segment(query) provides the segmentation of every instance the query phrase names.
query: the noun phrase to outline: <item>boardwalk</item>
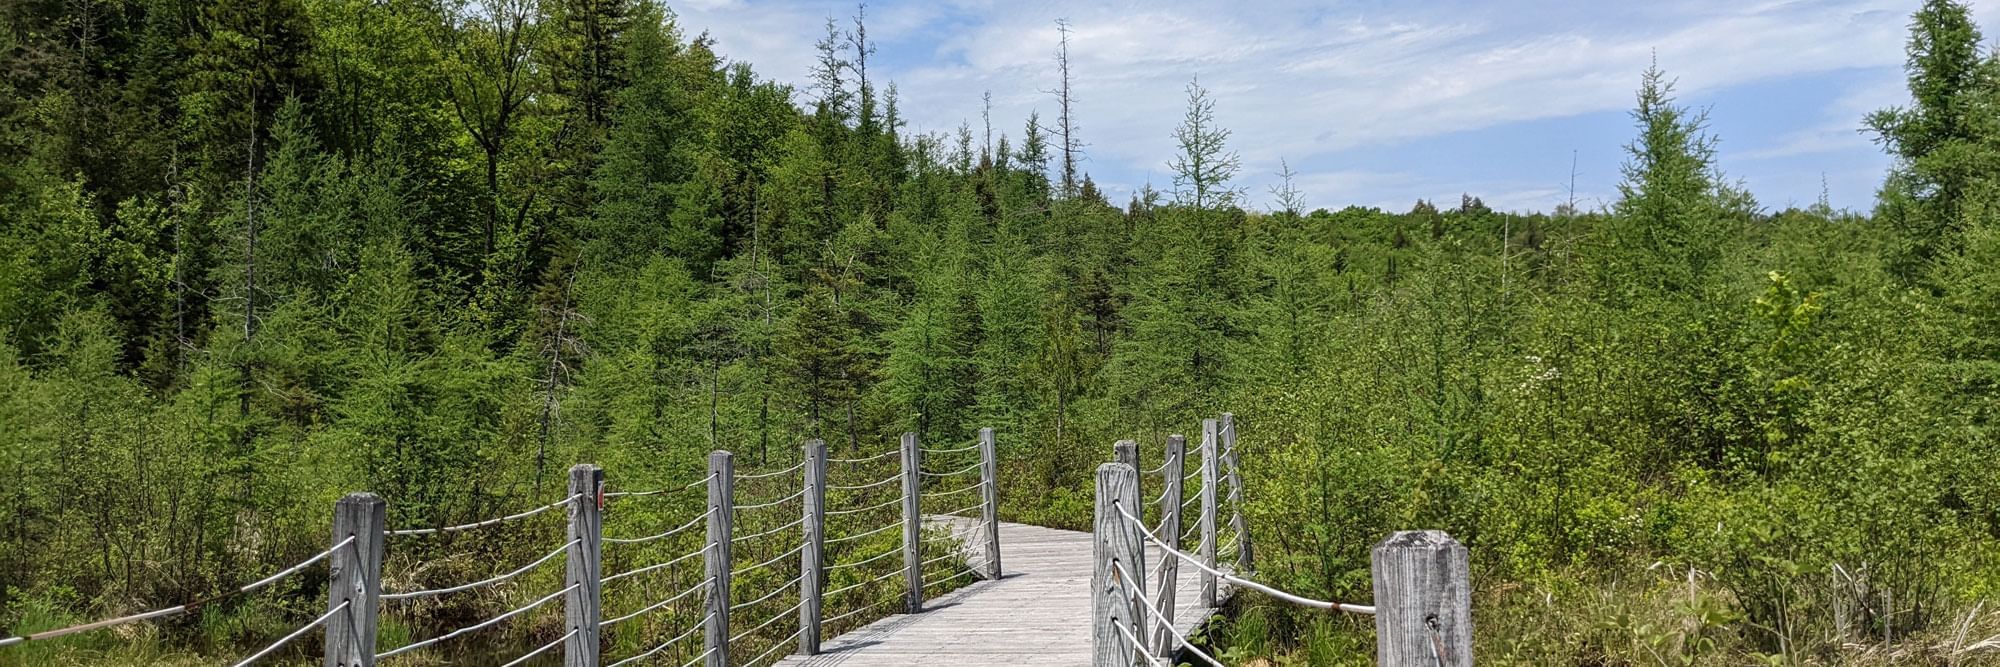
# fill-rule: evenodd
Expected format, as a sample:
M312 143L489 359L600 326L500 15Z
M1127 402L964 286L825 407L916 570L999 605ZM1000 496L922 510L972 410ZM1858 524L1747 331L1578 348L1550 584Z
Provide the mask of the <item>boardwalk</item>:
M1093 568L1092 534L1002 522L1000 526L1003 578L999 581L980 581L927 602L922 614L893 615L825 642L820 656L791 656L777 664L783 667L953 665L1088 665L1091 661L1091 603L1089 591ZM1207 612L1199 606L1199 582L1184 565L1177 590L1177 625L1185 633L1206 618ZM1148 567L1155 567L1160 554L1148 554Z

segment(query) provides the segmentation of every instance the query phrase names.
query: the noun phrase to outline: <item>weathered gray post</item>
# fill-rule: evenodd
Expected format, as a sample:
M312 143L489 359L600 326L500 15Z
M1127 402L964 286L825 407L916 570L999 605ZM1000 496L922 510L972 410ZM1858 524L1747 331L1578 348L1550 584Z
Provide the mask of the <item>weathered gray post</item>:
M348 608L325 622L324 667L372 667L375 663L381 564L385 531L385 501L371 493L350 493L337 502L334 510L332 532L333 545L352 538L352 542L346 547L334 549L329 558L328 612L346 602Z
M1161 503L1162 533L1158 536L1169 548L1178 549L1180 545L1185 447L1185 437L1177 434L1167 438L1163 499ZM1156 639L1155 654L1164 657L1172 655L1177 646L1170 630L1175 618L1177 579L1180 558L1163 552L1159 572L1155 600L1162 627Z
M1231 530L1237 539L1237 548L1235 570L1239 573L1246 573L1255 569L1250 535L1242 508L1244 500L1240 468L1242 454L1236 447L1236 431L1232 413L1224 412L1221 418L1221 440L1229 487L1229 502L1231 510Z
M1143 520L1136 468L1116 462L1103 464L1097 469L1094 533L1094 567L1092 584L1093 634L1093 667L1131 667L1144 654L1143 637L1147 636L1144 611L1138 608L1134 592L1143 590L1143 581L1125 578L1124 573L1143 578L1145 571L1145 545L1140 526L1122 516L1119 509Z
M1468 549L1442 531L1398 531L1371 549L1371 560L1379 666L1388 667L1469 667L1473 664Z
M1127 439L1114 442L1114 462L1126 464L1136 470L1140 469L1136 442L1132 440Z
M826 464L826 444L820 439L811 439L805 445L804 487L802 496L804 505L802 521L804 545L800 550L801 566L799 619L800 627L798 650L801 655L814 655L819 652L821 636L822 588L824 577L823 561L824 541L824 511Z
M733 456L729 451L712 451L709 458L707 541L704 562L710 588L706 597L708 620L704 628L705 667L727 667L729 663L729 614L731 603L731 546L733 515Z
M921 554L920 474L921 466L921 454L917 434L913 432L906 432L901 436L902 480L903 494L902 505L904 517L903 544L906 589L904 603L905 613L917 613L921 611L923 599L923 578Z
M1202 440L1200 444L1202 458L1200 499L1201 513L1199 517L1200 543L1200 556L1204 564L1210 568L1216 568L1217 534L1216 530L1218 458L1217 451L1217 420L1207 419L1202 422ZM1205 570L1200 576L1200 587L1201 601L1205 608L1215 608L1218 604L1217 579Z
M982 522L987 533L985 547L986 579L999 581L1002 573L1000 556L997 478L997 452L993 428L982 428L979 432L979 443L982 460L981 470L982 488Z
M564 643L564 667L599 667L599 632L601 596L601 522L603 470L594 464L577 464L569 470L569 492L572 498L569 509L568 536L570 540L567 556L566 578L570 591L565 597L566 624L574 631Z

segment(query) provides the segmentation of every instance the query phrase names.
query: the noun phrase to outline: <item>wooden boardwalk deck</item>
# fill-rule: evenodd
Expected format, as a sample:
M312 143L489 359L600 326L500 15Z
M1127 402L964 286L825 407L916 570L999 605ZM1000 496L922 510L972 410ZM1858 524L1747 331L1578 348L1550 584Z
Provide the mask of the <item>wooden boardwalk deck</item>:
M1092 657L1090 584L1093 568L1092 534L1002 522L1000 528L1003 575L999 581L980 581L926 602L923 613L893 615L824 642L820 656L790 656L776 664L785 667L955 665L1089 665ZM1209 611L1199 606L1199 580L1193 567L1182 564L1176 596L1176 625L1185 633L1206 620ZM1160 553L1149 552L1147 567L1156 567Z

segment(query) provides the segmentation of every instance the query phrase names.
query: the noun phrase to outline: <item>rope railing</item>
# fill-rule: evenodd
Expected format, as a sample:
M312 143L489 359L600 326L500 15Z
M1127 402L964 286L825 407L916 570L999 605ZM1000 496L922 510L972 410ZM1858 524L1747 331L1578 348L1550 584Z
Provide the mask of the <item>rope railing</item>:
M631 491L609 492L604 493L603 497L609 499L613 498L650 496L691 490L705 486L715 476L711 474L708 478L695 481L679 487L658 489L649 491Z
M831 625L837 622L877 608L890 601L885 599L836 615L823 619L823 624Z
M580 498L582 494L576 494L550 504L514 514L472 523L431 528L398 529L386 531L387 535L395 536L418 535L457 532L496 525L512 521L528 518L568 504Z
M573 628L570 632L550 642L540 646L528 652L501 666L502 667L517 667L525 663L529 660L567 641L581 631Z
M834 571L862 566L892 555L901 553L900 548L892 548L874 556L869 557L863 560L825 566L824 569L828 571Z
M738 511L763 509L789 503L802 497L804 492L803 490L778 499L762 503L738 505L734 508Z
M826 459L830 463L853 464L866 463L887 458L895 457L900 455L900 450L892 449L874 455L857 458L836 458L830 457Z
M946 455L965 452L975 451L980 449L981 445L975 441L973 444L961 447L944 449L932 448L919 448L927 455Z
M805 520L802 516L801 518L765 531L732 537L730 542L738 543L770 536L786 530L800 526Z
M782 553L777 556L761 562L738 569L732 570L732 577L757 570L774 564L789 557L799 554L803 549L805 545L802 544Z
M599 627L609 627L619 623L648 613L682 599L696 592L704 591L715 582L715 577L709 577L696 585L667 598L626 615L602 621Z
M510 580L564 553L571 547L579 544L581 540L572 540L545 555L512 571L486 579L452 587L396 593L384 593L379 596L383 600L400 600L422 598L448 594L490 586Z
M1294 594L1213 568L1202 562L1201 558L1171 547L1146 528L1145 523L1124 509L1119 501L1113 500L1111 506L1148 541L1157 546L1162 552L1176 557L1210 575L1234 585L1258 591L1281 601L1316 609L1362 614L1375 614L1376 608L1369 606L1318 600Z
M878 481L859 485L847 485L829 484L827 488L833 490L854 491L865 490L878 487L883 486L900 481L900 476L894 475L890 476Z
M1124 581L1138 583L1126 586L1132 601L1155 619L1151 622L1160 624L1182 648L1200 657L1215 667L1222 667L1222 663L1197 647L1167 619L1156 609L1157 605L1144 595L1144 580L1133 577L1124 564L1114 558L1112 564ZM1146 654L1144 646L1133 637L1136 647L1142 655Z
M787 643L796 638L803 632L803 628L794 631L791 635L781 639L771 647L762 652L745 663L747 665L755 665L760 661L771 656L776 651L790 645Z
M0 648L33 641L39 641L141 621L154 619L194 611L213 603L239 595L250 593L296 573L330 556L337 551L354 543L357 537L351 535L342 539L327 549L278 572L228 592L191 602L164 608L62 628L10 637L0 638Z
M755 480L784 475L803 470L804 462L803 461L790 467L784 469L760 473L739 473L734 476L737 481Z
M855 514L887 508L901 503L902 498L898 496L882 503L866 507L843 510L828 510L823 513L829 516L841 516Z
M827 591L822 595L829 598L836 594L859 588L871 584L893 577L901 576L905 573L900 569L863 581Z
M1159 659L1149 654L1145 646L1123 625L1114 621L1112 625L1119 631L1133 651L1153 667L1166 667Z
M983 462L975 462L968 466L954 471L939 473L935 473L928 471L919 471L920 475L937 478L949 477L975 471L979 469L983 464Z
M676 557L670 560L616 574L610 575L600 579L600 586L625 578L665 568L695 557L705 555L714 545L704 545L703 547L693 552Z
M716 510L711 508L700 515L680 526L655 535L636 538L616 538L606 537L602 538L603 542L622 544L639 544L659 540L693 528L700 525L710 517Z
M767 619L757 625L730 637L730 641L734 642L751 635L770 626L776 622L785 618L790 614L796 612L803 603L802 602L787 609L779 611Z
M665 641L642 653L610 663L607 667L620 667L653 656L704 629L706 625L714 616L712 612L705 615L690 628L679 635Z
M375 655L378 661L429 646L434 644L493 626L508 619L538 607L571 591L579 588L582 584L576 583L522 606L476 624L460 628L446 634L413 643Z
M337 605L312 621L298 628L271 644L235 664L234 667L245 667L277 650L292 641L312 630L321 626L337 614L345 612L352 605L350 600Z
M837 538L828 538L824 540L824 544L837 544L864 538L901 527L901 525L896 523L891 523L865 532L852 534Z
M945 491L920 493L920 497L929 498L941 497L964 493L979 490L983 487L983 483L975 483L968 486Z

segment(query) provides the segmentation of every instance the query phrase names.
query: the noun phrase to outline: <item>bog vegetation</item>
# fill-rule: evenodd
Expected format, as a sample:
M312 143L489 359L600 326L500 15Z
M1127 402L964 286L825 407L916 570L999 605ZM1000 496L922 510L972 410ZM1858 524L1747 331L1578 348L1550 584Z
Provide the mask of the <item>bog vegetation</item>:
M1190 84L1171 188L1111 203L1081 169L1064 66L1060 113L913 135L875 71L864 20L829 22L812 81L797 88L757 77L650 0L98 0L24 0L0 5L0 519L0 625L14 634L209 596L324 549L330 502L352 489L382 493L394 525L432 525L495 515L559 498L570 462L601 462L627 489L698 479L706 450L731 449L748 464L790 462L802 438L823 437L836 453L880 451L905 430L939 443L998 429L1008 519L1075 528L1090 521L1090 470L1125 436L1148 444L1228 409L1241 423L1250 517L1264 579L1319 598L1367 599L1367 547L1394 528L1441 527L1471 547L1480 661L1520 665L1971 664L2000 662L2000 446L2000 65L1957 0L1926 0L1910 22L1909 105L1856 120L1896 159L1872 212L1768 208L1717 171L1702 115L1676 102L1668 74L1635 71L1634 131L1618 200L1601 209L1502 214L1469 195L1455 206L1300 211L1298 192L1246 193L1214 107L1230 102ZM214 663L323 611L323 591L301 583L153 625L0 651L0 664ZM1233 660L1367 665L1370 626L1244 601L1209 637ZM429 633L480 611L454 607L398 611L388 632ZM525 562L543 549L509 533L483 546L497 562Z

